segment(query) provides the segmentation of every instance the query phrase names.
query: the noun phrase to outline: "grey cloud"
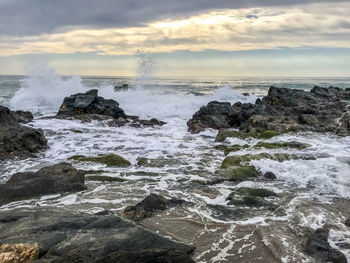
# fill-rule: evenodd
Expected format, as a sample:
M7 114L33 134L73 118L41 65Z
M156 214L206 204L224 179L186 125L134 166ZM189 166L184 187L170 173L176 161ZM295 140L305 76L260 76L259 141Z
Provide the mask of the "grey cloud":
M18 36L29 35L37 35L43 33L49 33L63 28L80 27L98 28L115 27L119 28L133 26L138 26L153 20L166 18L177 17L209 10L213 10L227 8L246 8L266 6L277 6L313 3L328 2L331 0L293 0L289 1L279 0L253 0L251 1L243 0L152 0L0 0L0 35ZM345 0L333 0L331 3L347 1Z

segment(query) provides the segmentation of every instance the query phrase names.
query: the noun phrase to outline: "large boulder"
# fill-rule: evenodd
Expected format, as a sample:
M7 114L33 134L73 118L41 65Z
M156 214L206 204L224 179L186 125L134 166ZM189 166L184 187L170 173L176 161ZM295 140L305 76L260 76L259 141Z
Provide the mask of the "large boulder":
M18 121L19 119L18 114L15 114L6 107L0 106L0 160L3 160L12 156L23 157L27 157L32 156L42 150L47 148L47 141L41 129L35 129L27 126L21 125Z
M269 88L268 95L262 99L258 99L255 104L245 103L237 103L230 105L226 103L221 105L216 102L212 102L198 111L188 123L189 131L196 133L208 128L220 129L221 128L237 128L243 132L255 134L256 132L267 131L275 131L281 133L292 131L332 132L341 135L349 135L350 131L350 114L349 110L350 90L345 90L333 87L323 88L316 86L309 92L301 90L272 87ZM213 110L213 105L220 105L219 110Z
M112 215L93 215L70 211L64 208L36 208L34 209L3 211L0 212L0 242L4 244L15 244L22 243L37 244L39 249L39 254L36 262L46 263L51 262L69 263L73 262L92 263L123 262L138 263L145 262L194 263L190 256L193 252L195 247L174 241L151 232L143 227L131 222L125 221L119 217Z
M0 205L13 201L31 198L49 194L54 194L68 192L75 192L85 190L86 188L84 184L84 172L76 169L71 165L67 163L62 163L56 165L45 167L36 172L24 172L15 174L4 184L0 184Z
M98 89L92 89L92 90L82 93L75 94L65 98L57 114L58 117L75 117L89 114L104 115L112 117L116 119L121 118L126 118L124 111L119 107L119 103L114 100L110 99L105 99L102 97L98 96Z

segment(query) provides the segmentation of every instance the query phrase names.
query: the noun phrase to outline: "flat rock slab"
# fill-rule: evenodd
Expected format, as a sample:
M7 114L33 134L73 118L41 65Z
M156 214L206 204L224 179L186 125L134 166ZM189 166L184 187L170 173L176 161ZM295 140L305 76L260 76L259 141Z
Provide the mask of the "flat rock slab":
M190 256L193 252L195 248L192 246L170 240L151 232L143 227L124 220L119 217L112 215L95 215L78 213L74 213L65 209L47 208L48 209L38 208L37 209L8 211L0 212L0 239L3 244L9 244L28 243L32 244L37 243L39 248L39 259L34 262L101 262L188 262L194 262Z

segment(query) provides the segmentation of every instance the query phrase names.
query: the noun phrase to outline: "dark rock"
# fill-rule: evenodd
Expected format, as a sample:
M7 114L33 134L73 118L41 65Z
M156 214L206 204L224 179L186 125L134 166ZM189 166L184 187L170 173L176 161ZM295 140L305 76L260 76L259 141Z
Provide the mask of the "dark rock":
M129 85L125 83L121 85L117 85L114 87L114 91L118 92L123 91L127 91L129 89Z
M47 141L42 131L42 130L33 128L19 124L19 123L15 115L6 107L0 106L0 160L8 158L12 156L22 157L26 158L27 157L34 156L34 154L47 148Z
M28 111L24 111L19 110L15 111L12 111L12 113L16 119L19 123L23 123L25 124L31 122L34 118L32 113Z
M128 207L124 210L124 214L125 216L134 220L141 220L145 218L150 217L152 216L154 212L163 210L167 209L168 205L168 200L165 198L159 195L153 194L151 194L139 203L134 206L130 206Z
M39 248L39 258L37 262L59 262L63 263L80 262L86 263L97 262L193 262L189 255L193 253L195 247L167 239L149 231L142 227L130 222L125 221L119 217L112 215L94 215L79 213L74 213L62 208L58 209L52 208L38 208L28 210L24 213L16 210L0 212L0 217L7 217L11 216L24 215L23 219L17 221L5 223L0 223L0 239L2 243L37 243Z
M249 134L264 131L274 131L280 133L295 131L332 132L342 136L350 134L350 116L349 109L350 91L332 87L327 88L315 87L309 92L301 90L272 87L269 90L268 95L262 99L258 99L255 104L245 103L236 103L232 105L228 103L211 102L194 114L192 118L188 123L189 131L193 133L197 133L207 128L221 129L219 128L239 128L240 131Z
M343 223L348 227L350 227L350 219L348 219Z
M70 192L75 192L85 190L86 188L84 184L84 172L76 169L68 163L61 163L53 166L45 167L36 172L24 172L15 174L4 184L0 184L0 205L13 201L27 199L43 195Z
M57 114L57 117L64 117L62 118L71 117L75 117L88 114L92 114L109 116L116 119L121 118L119 117L125 118L126 116L123 110L119 107L119 103L113 100L109 99L105 99L98 96L98 89L93 89L85 93L79 93L65 98Z
M273 180L275 180L277 178L275 174L271 172L266 172L263 176L268 179Z
M315 231L308 240L305 252L317 260L317 262L323 263L327 262L340 263L347 263L347 260L344 254L338 250L332 248L328 242L328 240L329 230L322 228L320 228Z

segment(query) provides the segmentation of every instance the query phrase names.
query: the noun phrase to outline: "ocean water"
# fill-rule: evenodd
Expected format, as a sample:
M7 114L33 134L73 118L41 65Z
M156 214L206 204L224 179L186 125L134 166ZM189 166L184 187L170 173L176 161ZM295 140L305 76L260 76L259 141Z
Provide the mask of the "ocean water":
M60 77L50 70L43 75L23 76L0 76L0 104L15 109L28 110L34 112L35 120L28 125L43 129L50 148L37 158L9 161L0 163L0 181L5 182L13 173L28 170L35 171L44 166L66 161L72 155L87 155L91 156L103 153L114 153L123 156L134 165L130 168L107 168L102 165L90 163L74 163L75 167L88 170L104 170L104 175L120 177L128 180L122 183L114 183L88 182L89 190L76 194L48 196L44 198L11 203L0 208L11 209L18 207L45 206L63 206L90 212L106 209L119 213L128 205L138 202L150 192L189 201L195 205L185 209L179 217L209 223L221 224L229 228L221 234L223 239L229 243L222 247L225 242L218 240L207 250L199 250L195 259L199 262L223 262L229 258L230 254L226 252L233 247L234 226L251 224L258 225L273 221L288 221L298 215L299 225L315 228L320 227L330 220L338 220L339 225L343 217L323 209L323 205L331 203L334 198L350 199L350 137L340 137L330 134L301 133L281 135L268 141L297 141L310 144L312 147L302 150L278 150L280 152L303 154L314 156L316 160L296 160L281 162L269 160L252 161L252 165L263 173L270 171L276 174L277 181L265 181L243 182L239 184L226 182L202 188L194 185L192 180L208 180L212 178L225 157L222 151L214 149L217 131L210 130L194 135L188 133L186 123L200 107L214 100L234 103L238 101L254 103L257 98L265 95L271 85L289 88L309 90L315 85L350 88L350 78L327 79L323 78L272 78L268 79L258 78L193 79L84 77ZM164 126L151 128L109 127L102 122L83 123L76 120L65 120L45 119L41 117L55 115L64 97L80 92L84 92L92 88L98 88L100 96L118 101L127 114L139 116L143 118L155 118L167 122ZM233 189L245 186L271 189L282 196L287 196L283 202L285 213L282 217L258 211L252 211L250 216L237 219L220 214L216 208L235 209L228 204L227 197ZM170 164L159 168L140 167L136 165L139 157L171 159ZM349 240L350 232L333 230L334 240ZM231 138L225 144L255 144L258 140L253 139L246 141ZM232 154L258 153L262 152L275 153L277 150L259 150L246 149ZM125 92L115 92L113 86L128 82L130 89ZM298 211L300 204L311 203L316 204L307 211ZM349 257L350 251L343 248L342 251ZM286 244L286 247L294 248L293 244ZM292 262L286 255L286 262ZM336 247L338 242L331 243ZM83 133L75 133L76 129ZM241 95L248 92L249 96Z

